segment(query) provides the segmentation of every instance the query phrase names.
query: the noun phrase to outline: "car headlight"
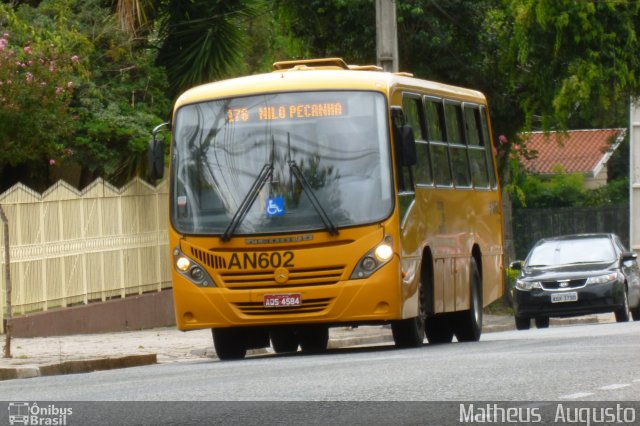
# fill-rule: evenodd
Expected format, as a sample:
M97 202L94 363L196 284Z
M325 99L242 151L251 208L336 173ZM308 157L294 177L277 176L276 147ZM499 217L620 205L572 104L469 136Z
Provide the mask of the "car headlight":
M587 278L586 284L603 284L617 280L617 273L613 272L608 274L599 276L591 277Z
M393 256L393 241L391 236L385 236L383 241L371 250L366 253L359 261L352 274L351 275L350 279L361 279L369 277L376 271L391 260Z
M538 281L527 281L518 279L517 281L516 279L515 287L520 290L526 291L530 291L536 289L542 289L542 284Z
M205 268L200 265L192 259L188 257L177 247L173 251L175 269L181 274L181 275L196 285L202 287L216 287L213 280L205 269Z

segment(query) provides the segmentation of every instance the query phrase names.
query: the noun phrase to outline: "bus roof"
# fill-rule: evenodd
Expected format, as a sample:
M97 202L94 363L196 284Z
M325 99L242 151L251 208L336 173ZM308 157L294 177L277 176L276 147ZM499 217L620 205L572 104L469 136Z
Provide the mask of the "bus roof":
M389 94L396 88L422 93L427 92L434 95L481 103L485 103L485 96L478 91L411 77L411 74L383 72L379 67L371 65L348 65L339 58L325 58L321 59L275 62L273 72L218 81L194 87L183 93L176 102L176 108L185 104L223 98L243 96L266 93L297 91L324 90L366 90L377 91Z

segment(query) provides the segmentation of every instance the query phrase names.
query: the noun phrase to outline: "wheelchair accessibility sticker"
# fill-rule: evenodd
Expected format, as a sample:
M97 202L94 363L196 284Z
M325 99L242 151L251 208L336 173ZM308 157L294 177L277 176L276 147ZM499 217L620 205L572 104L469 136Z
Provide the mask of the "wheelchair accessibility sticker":
M266 209L265 209L267 217L283 216L285 213L284 201L284 197L275 197L267 199Z

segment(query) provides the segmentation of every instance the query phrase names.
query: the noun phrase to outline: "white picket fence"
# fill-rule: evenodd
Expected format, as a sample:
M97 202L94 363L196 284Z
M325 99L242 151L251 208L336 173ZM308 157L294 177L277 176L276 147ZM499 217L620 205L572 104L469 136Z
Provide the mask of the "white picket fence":
M135 179L119 190L99 178L81 192L61 180L41 195L19 183L0 195L0 202L8 218L13 316L56 308L126 297L171 287L168 242L168 184L166 180L154 187L139 179ZM3 234L0 226L0 313L0 334L6 313Z

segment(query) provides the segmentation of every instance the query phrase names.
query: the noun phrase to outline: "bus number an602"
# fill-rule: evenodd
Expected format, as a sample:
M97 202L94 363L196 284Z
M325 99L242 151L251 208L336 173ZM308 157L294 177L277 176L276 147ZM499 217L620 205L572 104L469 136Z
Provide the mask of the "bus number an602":
M283 252L267 252L237 253L233 253L229 263L229 269L267 269L283 267L290 268L295 266L293 262L295 256L293 252L289 251Z

